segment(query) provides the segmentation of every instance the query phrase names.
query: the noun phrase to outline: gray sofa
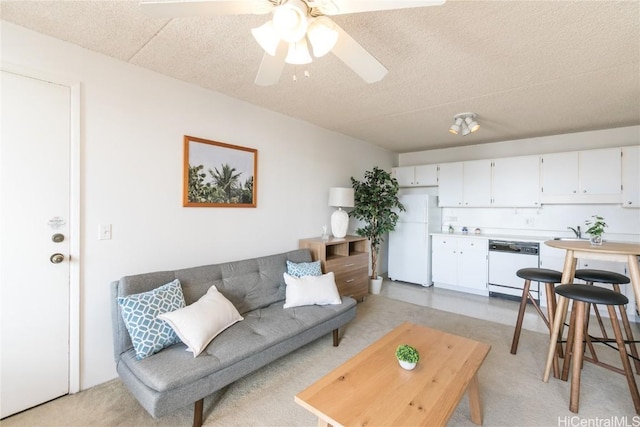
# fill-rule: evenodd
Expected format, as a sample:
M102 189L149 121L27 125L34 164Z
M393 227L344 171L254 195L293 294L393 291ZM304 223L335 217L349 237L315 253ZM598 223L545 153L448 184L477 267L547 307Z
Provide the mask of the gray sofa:
M307 248L280 254L233 262L184 269L127 276L111 284L111 297L114 351L117 372L123 382L146 410L155 418L165 415L178 408L194 403L194 427L202 424L203 398L267 364L328 333L333 332L333 345L338 346L338 329L356 317L356 301L350 297L342 297L342 305L307 306L284 309L285 289L283 274L286 270L286 259L296 263L312 261ZM183 343L175 344L143 360L136 360L130 337L122 318L117 298L154 289L176 279L180 281L187 305L197 301L213 285L234 304L244 319L219 334L198 357L194 358Z

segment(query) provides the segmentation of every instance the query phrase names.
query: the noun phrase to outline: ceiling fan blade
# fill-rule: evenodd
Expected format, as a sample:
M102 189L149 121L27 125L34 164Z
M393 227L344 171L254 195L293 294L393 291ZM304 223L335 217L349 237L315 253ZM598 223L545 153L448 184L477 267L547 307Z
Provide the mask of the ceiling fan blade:
M336 43L331 52L338 57L367 83L373 83L382 80L388 72L387 68L382 64L340 27L336 23L335 28L338 32L338 38Z
M262 60L255 80L255 84L261 86L270 86L278 83L283 70L288 49L287 43L281 41L276 50L276 54L272 56L265 52Z
M373 11L390 10L431 6L435 6L444 4L446 0L316 0L311 2L310 6L316 8L326 15L338 15Z
M149 16L162 17L181 17L211 15L267 14L273 10L273 4L266 0L140 0L139 5L140 9Z

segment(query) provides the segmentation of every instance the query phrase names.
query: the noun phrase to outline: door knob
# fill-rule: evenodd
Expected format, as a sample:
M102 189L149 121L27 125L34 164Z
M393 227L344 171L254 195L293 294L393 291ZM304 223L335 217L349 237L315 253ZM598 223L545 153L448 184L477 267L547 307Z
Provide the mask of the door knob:
M64 260L64 255L60 253L56 253L52 255L51 254L50 261L51 263L56 264L62 263Z

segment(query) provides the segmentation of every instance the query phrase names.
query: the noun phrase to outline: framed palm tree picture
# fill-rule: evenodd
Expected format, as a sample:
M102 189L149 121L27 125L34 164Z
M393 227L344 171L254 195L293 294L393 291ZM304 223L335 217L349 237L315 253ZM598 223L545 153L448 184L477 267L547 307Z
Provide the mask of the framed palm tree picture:
M184 135L184 177L183 206L188 207L256 207L257 185L257 150L249 148Z

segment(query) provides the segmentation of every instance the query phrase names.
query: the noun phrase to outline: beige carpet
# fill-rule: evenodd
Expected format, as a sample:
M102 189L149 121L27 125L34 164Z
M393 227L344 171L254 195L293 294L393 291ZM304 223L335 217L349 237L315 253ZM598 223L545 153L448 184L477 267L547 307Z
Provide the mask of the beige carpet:
M205 400L205 426L316 426L316 418L293 402L294 395L405 320L490 343L493 348L479 373L485 426L525 426L638 425L627 386L623 376L588 363L583 367L580 412L577 416L568 410L570 384L553 378L547 384L541 381L548 341L545 335L523 330L518 355L509 354L513 328L507 326L410 304L379 296L371 296L359 305L357 318L346 327L339 348L331 347L331 336L324 337L248 376ZM192 407L187 407L157 421L145 412L117 379L77 394L61 398L1 421L1 426L189 426L192 422ZM472 426L465 397L450 421L450 426ZM610 360L618 354L610 350L602 350Z

